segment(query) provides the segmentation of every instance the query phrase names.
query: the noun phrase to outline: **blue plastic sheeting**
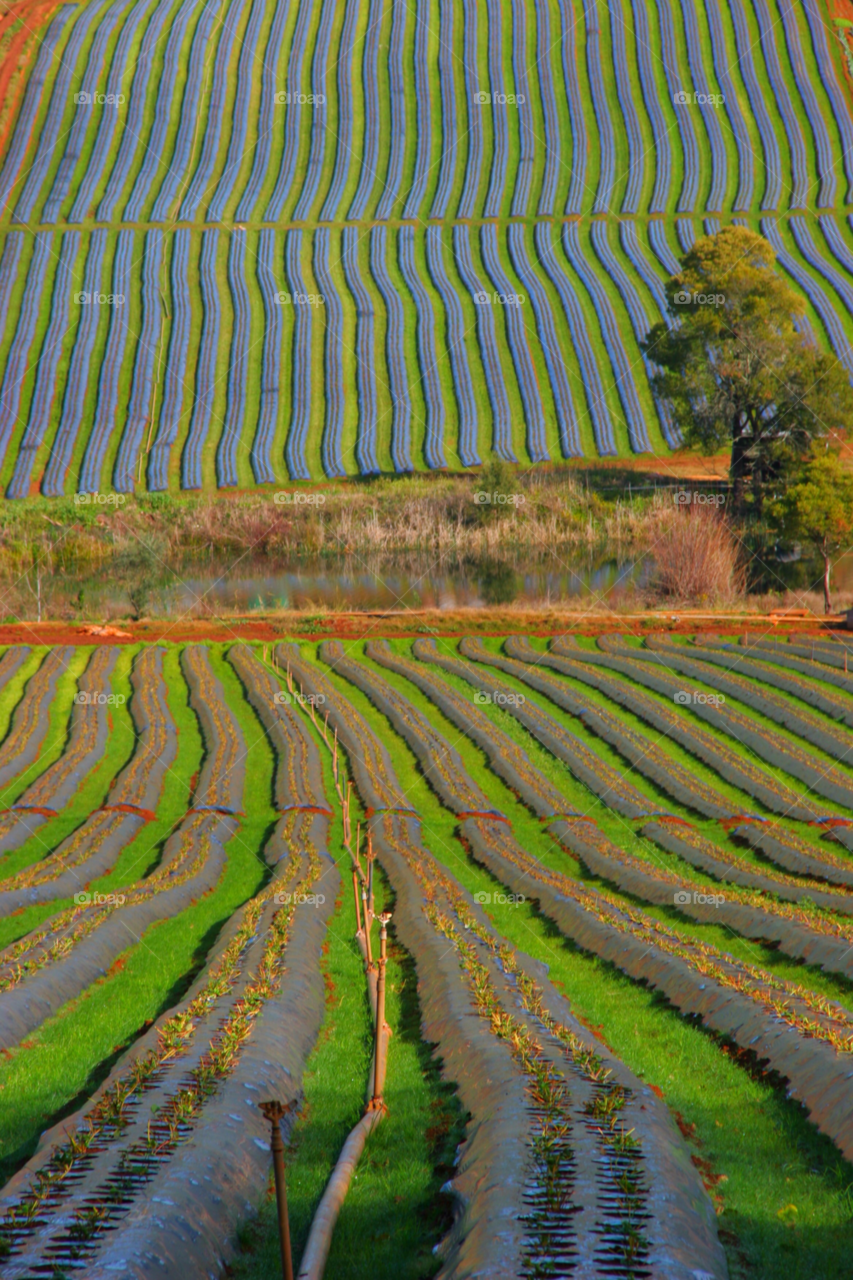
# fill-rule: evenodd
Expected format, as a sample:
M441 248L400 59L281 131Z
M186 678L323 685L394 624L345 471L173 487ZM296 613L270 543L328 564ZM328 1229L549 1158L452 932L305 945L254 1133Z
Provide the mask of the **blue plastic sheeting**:
M152 228L145 235L142 292L142 328L137 347L125 425L114 468L113 483L116 492L132 492L141 448L152 409L154 370L161 340L162 316L160 293L160 275L163 252L163 235L160 229Z
M314 232L313 253L314 274L324 299L325 320L324 361L325 416L321 450L322 463L325 474L330 477L340 477L346 474L342 454L342 442L344 417L343 344L343 304L331 274L330 259L330 231L322 227Z
M385 226L373 226L370 238L370 259L371 271L384 301L386 310L386 353L392 409L391 457L396 473L413 470L411 452L411 429L412 407L405 353L406 321L403 302L388 272L388 234ZM401 228L399 235L412 228Z
M0 391L0 466L2 466L12 435L18 423L22 384L27 371L30 352L40 311L45 279L52 254L52 232L43 232L36 236L15 333L9 350ZM9 236L3 259L5 268L9 251ZM12 254L17 259L21 249L13 247Z
M36 379L25 430L19 446L14 471L5 495L10 498L22 498L28 495L36 453L46 439L57 386L56 372L62 353L64 339L70 327L69 318L71 299L72 274L80 246L80 233L67 231L62 238L59 259L53 281L50 318L36 365Z
M163 381L163 395L158 432L149 454L147 476L148 489L152 491L161 491L168 488L168 475L171 452L178 435L187 384L186 373L191 321L191 310L189 294L189 259L191 236L189 229L177 229L172 239L171 276L172 318L167 357Z
M94 421L84 455L77 491L84 493L97 492L104 467L107 451L116 426L119 398L119 381L127 347L129 306L131 291L131 270L134 259L136 235L131 229L118 232L112 275L111 291L116 298L123 297L124 303L111 308L108 337L100 372Z
M78 294L80 315L66 381L62 410L55 439L52 446L41 488L45 496L58 496L64 493L66 476L77 440L84 413L85 402L89 393L89 373L92 354L98 331L102 304L99 300L102 285L104 253L108 235L106 229L96 229L91 233L85 267L83 297Z
M475 304L478 343L483 363L487 390L492 411L493 429L492 447L499 456L509 461L518 461L513 448L511 415L499 353L490 291L485 289L473 266L468 226L456 225L453 229L454 256L457 268L464 284L471 294Z
M449 279L445 266L441 226L428 226L425 235L426 262L434 285L442 299L446 315L448 351L456 396L459 426L458 454L464 466L469 467L482 464L477 447L478 419L476 401L465 341L466 325L464 313L458 292Z
M200 276L203 318L196 372L195 393L189 431L182 458L182 488L201 489L203 479L202 460L204 448L210 434L216 388L216 368L221 322L221 304L216 269L220 233L218 229L211 229L202 233L200 264Z
M372 299L363 282L358 263L359 231L354 227L344 227L342 234L342 256L346 280L355 302L356 312L356 351L359 417L356 447L356 455L359 471L363 474L376 474L380 470L376 454L378 425L375 345L375 313Z
M417 316L416 336L422 387L426 403L426 424L424 452L427 463L432 469L447 466L444 450L444 438L446 414L438 365L436 342L436 321L431 298L419 275L415 261L415 243L413 227L401 227L398 236L398 248L400 271L414 299Z
M246 260L246 233L236 228L230 238L227 272L232 304L233 320L227 381L225 422L217 450L216 461L218 487L235 487L238 482L237 457L245 422L249 356L251 333L251 306L245 278Z

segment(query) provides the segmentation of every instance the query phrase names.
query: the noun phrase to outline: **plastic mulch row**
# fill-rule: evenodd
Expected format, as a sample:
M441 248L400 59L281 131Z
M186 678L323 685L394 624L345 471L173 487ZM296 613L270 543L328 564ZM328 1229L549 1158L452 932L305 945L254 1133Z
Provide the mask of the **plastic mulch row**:
M675 907L685 915L702 923L713 923L725 926L741 936L778 944L782 953L821 967L824 971L853 976L853 937L827 935L755 905L735 900L706 886L675 875L670 879L658 874L655 865L630 856L611 843L593 824L555 821L548 828L585 864L591 873L614 884L622 891L653 904Z
M815 881L777 875L770 871L763 871L739 856L719 847L692 828L653 821L642 827L641 834L715 878L776 895L780 898L795 902L806 898L823 908L853 916L853 895L839 891L830 892Z
M37 758L50 727L49 710L55 695L56 682L74 655L74 650L70 645L50 650L35 673L29 678L22 697L13 713L9 730L0 748L0 788L4 788L13 780L29 768Z
M319 754L300 717L292 712L290 704L281 700L282 691L280 685L247 645L235 645L229 650L228 658L243 683L247 695L275 749L277 761L275 788L276 805L280 810L296 805L328 807L322 776Z
M794 834L774 825L759 823L743 823L732 828L729 834L744 841L764 854L773 862L794 874L811 876L830 883L849 888L853 887L853 866L848 867L841 858L834 859L828 851L825 859L820 852Z
M185 647L181 656L181 665L190 690L190 702L202 725L205 747L205 755L193 798L194 807L219 806L237 814L242 806L245 773L246 751L244 737L238 721L225 699L221 682L213 672L207 647L199 645Z
M0 659L0 693L5 688L31 654L31 649L26 646L12 646L5 651Z

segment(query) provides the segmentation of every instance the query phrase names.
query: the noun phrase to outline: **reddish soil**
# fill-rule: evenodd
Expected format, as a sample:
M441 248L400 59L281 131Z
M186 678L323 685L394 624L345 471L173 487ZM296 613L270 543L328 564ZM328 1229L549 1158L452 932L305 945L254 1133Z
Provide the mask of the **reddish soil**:
M844 28L835 26L834 19L841 19L846 21L853 22L853 0L828 0L828 9L830 20L829 28L830 28L829 38L832 42L836 33L852 52L853 50L853 28ZM842 57L841 61L845 81L849 91L853 91L853 79L847 59Z
M499 609L470 609L342 613L321 616L298 612L276 615L197 620L122 622L121 636L92 634L91 624L71 624L60 622L0 624L0 644L61 645L134 644L141 642L243 641L252 642L275 642L285 637L312 640L331 638L354 639L382 637L412 638L432 634L448 637L523 634L544 637L566 633L589 636L612 632L643 634L656 629L678 634L720 631L729 634L741 633L806 636L845 631L843 614L827 618L704 612L615 614Z
M0 118L3 122L0 128L0 151L4 148L16 114L17 101L23 92L27 78L26 74L20 74L32 60L38 48L38 42L32 38L46 24L53 13L59 6L62 0L19 0L19 2L0 9L0 41L13 26L20 21L23 25L15 33L3 54L0 64Z

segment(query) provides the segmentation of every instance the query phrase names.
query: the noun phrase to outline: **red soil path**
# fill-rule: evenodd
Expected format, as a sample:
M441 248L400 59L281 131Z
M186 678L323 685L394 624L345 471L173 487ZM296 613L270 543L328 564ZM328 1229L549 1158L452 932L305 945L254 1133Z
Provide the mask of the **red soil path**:
M17 103L24 90L27 79L26 74L15 75L31 62L37 51L39 42L34 38L60 4L62 0L18 0L18 3L0 7L0 41L19 20L23 24L12 38L0 61L0 118L4 119L0 132L0 153L4 150L10 132L15 120Z
M91 625L54 622L0 624L0 644L73 645L244 641L274 643L284 637L308 640L391 637L408 638L437 634L451 639L471 634L484 637L520 634L544 637L566 633L588 636L611 632L638 634L661 631L685 635L706 632L782 636L825 636L834 631L844 634L842 616L796 618L773 615L709 613L696 611L678 614L651 611L640 614L586 614L537 611L475 609L451 611L426 610L418 611L342 613L325 616L296 612L265 617L238 617L209 620L164 620L121 623L122 636L94 634Z

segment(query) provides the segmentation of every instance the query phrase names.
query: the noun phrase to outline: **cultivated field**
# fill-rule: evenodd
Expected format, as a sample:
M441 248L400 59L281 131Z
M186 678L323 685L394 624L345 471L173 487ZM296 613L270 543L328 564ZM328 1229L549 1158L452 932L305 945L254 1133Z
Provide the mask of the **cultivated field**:
M372 1030L356 933L355 858L391 919L387 1115L371 1140L333 1241L327 1276L708 1277L810 1278L845 1274L851 1251L849 1160L853 1157L853 678L844 644L827 639L735 640L710 633L698 636L399 640L12 647L0 654L0 1097L0 1277L217 1276L225 1259L239 1276L277 1275L266 1197L270 1132L257 1104L270 1096L300 1104L286 1122L296 1256L332 1165L363 1106Z
M805 336L834 351L853 375L853 234L850 227L853 127L847 0L675 0L512 0L225 0L89 0L37 9L44 26L21 50L27 74L9 81L0 182L0 486L8 496L242 487L357 474L474 466L491 453L524 462L651 452L665 455L681 438L663 405L655 404L638 344L664 309L663 284L697 235L736 220L763 232L777 250L780 270L806 298Z

